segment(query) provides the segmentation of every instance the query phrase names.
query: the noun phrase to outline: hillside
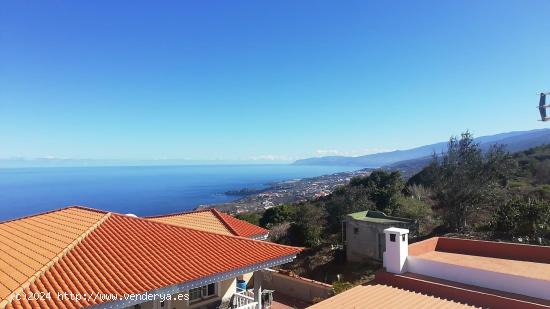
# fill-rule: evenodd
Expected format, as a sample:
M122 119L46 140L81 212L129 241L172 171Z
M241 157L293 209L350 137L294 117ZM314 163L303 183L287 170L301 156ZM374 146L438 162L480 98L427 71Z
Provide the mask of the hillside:
M492 146L496 144L506 145L506 150L512 153L520 152L525 150L534 151L529 148L550 144L550 129L543 129L524 132L529 134L522 134L522 132L517 132L507 133L506 135L500 134L489 137L481 137L474 140L480 144L480 148L484 151L486 151ZM382 168L394 171L400 171L403 176L407 178L419 172L432 161L432 155L430 155L414 159L398 162L385 166Z
M352 166L376 168L385 166L391 169L402 170L406 168L415 167L410 173L420 170L423 166L423 162L434 153L440 153L445 150L447 146L447 142L441 142L406 150L399 150L356 157L334 156L315 158L310 158L296 161L294 164L301 165L331 165ZM476 138L475 141L480 144L482 149L486 150L491 146L497 144L502 144L506 145L508 151L515 152L550 143L550 129L539 129L537 130L510 132ZM408 170L405 174L409 174Z

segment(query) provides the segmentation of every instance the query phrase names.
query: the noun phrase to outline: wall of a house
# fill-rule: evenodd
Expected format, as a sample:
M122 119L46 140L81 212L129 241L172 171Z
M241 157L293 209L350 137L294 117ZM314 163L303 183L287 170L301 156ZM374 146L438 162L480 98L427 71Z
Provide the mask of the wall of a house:
M165 307L161 308L159 305L159 301L152 301L140 304L140 309L207 309L216 308L220 302L229 302L232 296L236 291L236 278L226 280L222 281L218 284L217 296L207 300L200 302L191 304L181 296L181 300L177 300L178 298L175 293L171 301L166 303ZM134 305L127 308L130 309L134 309ZM186 294L186 292L180 294Z
M274 290L276 294L280 293L305 302L312 303L314 299L325 299L333 295L333 290L331 285L304 278L290 276L271 270L262 270L262 285L263 289Z
M380 223L376 223L360 220L356 220L346 216L346 257L348 261L355 262L361 262L369 259L382 260L382 256L385 249L385 242L384 229L392 227L408 228L409 224L407 223L390 224Z

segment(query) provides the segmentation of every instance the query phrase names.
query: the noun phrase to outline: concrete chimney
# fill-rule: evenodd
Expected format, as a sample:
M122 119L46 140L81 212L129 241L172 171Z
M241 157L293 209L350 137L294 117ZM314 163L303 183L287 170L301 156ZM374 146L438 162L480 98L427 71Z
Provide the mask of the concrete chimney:
M399 274L406 272L405 265L406 260L408 255L408 237L409 231L408 229L404 229L392 227L384 230L385 236L385 251L383 255L383 265L386 269L387 273L388 272Z

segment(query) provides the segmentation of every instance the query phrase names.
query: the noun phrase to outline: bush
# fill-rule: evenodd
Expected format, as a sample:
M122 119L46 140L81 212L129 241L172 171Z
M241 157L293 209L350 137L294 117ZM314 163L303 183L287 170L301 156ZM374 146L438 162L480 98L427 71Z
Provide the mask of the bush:
M289 236L289 232L291 225L289 222L285 222L280 224L272 226L269 233L269 240L276 243L283 244L291 244L291 240Z
M497 208L491 225L496 232L514 237L520 236L533 238L549 236L550 231L550 203L543 201L530 198L515 197Z
M282 206L273 207L266 210L263 215L259 221L259 225L265 228L269 228L271 226L279 224L286 222L291 222L295 218L293 218L296 211L294 206L288 205L280 205Z
M304 203L306 204L297 205L297 210L295 220L291 227L291 230L296 242L300 245L304 245L310 247L314 247L320 245L322 239L323 227L326 223L325 219L326 215L324 209L309 203Z
M354 286L352 283L344 281L335 281L332 285L334 292L334 294L338 294L350 289L354 287Z
M249 212L251 213L240 213L235 215L234 217L238 219L243 220L255 225L259 225L260 221L260 216L258 213L254 212Z
M419 227L420 231L426 231L433 222L433 212L430 204L422 200L413 197L409 197L401 196L398 200L398 207L396 212L397 216L413 219L419 223Z

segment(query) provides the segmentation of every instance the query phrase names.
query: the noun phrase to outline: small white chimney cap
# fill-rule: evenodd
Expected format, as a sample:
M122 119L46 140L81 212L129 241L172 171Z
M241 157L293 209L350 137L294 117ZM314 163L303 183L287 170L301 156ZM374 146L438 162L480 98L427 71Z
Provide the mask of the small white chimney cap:
M392 227L390 228L384 229L384 233L392 233L401 235L405 234L409 234L409 230L407 229L398 228L394 227Z

